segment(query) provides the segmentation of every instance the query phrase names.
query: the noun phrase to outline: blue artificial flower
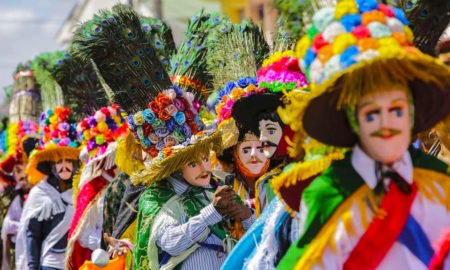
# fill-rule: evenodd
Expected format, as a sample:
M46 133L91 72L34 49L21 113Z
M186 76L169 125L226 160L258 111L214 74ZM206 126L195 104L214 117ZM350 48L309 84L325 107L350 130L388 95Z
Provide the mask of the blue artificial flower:
M192 134L192 132L189 126L185 123L182 127L181 132L185 137L186 138L190 138Z
M396 18L401 21L404 25L408 26L409 24L408 20L404 13L402 9L393 7L390 8L392 9L394 13Z
M133 120L133 115L129 114L131 115L128 115L128 125L131 127L135 127L134 118Z
M316 53L313 52L311 48L308 48L308 49L305 56L304 60L306 65L307 66L309 67L316 57Z
M177 124L176 120L173 118L169 118L171 119L168 119L165 123L166 128L171 132L173 132L178 125Z
M361 20L361 15L357 14L348 14L344 16L343 16L340 21L345 28L347 32L351 32L354 27L361 25L362 21Z
M184 124L186 119L185 120L185 116L183 112L179 111L173 116L173 117L176 122L178 125L182 125Z
M148 109L145 109L142 113L146 122L150 124L153 124L156 118L156 116L151 110L147 108Z
M182 96L183 92L181 90L178 86L173 86L173 88L177 96L178 97Z
M250 81L250 78L248 77L244 77L246 78L242 78L238 80L237 85L241 88L245 88L249 85Z
M235 82L228 82L225 87L226 94L230 93L235 87Z
M355 58L359 53L359 50L357 46L349 46L340 56L340 63L342 68L344 69L356 63L357 62Z
M151 142L148 138L144 138L142 141L142 144L147 148L149 148L151 146Z
M360 13L364 13L369 11L378 9L378 4L376 0L356 0L357 5L360 12Z
M164 127L160 127L162 128L158 128L155 130L155 134L160 138L163 138L167 136L170 132L168 128Z
M158 151L160 151L165 147L164 140L162 139L161 138L155 146Z
M250 84L257 85L257 81L255 77L250 77Z

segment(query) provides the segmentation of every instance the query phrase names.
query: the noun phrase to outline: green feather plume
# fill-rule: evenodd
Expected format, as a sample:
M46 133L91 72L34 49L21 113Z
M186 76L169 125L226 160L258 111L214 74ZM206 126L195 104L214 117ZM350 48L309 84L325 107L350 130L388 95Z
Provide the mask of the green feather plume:
M63 56L55 67L52 75L56 81L61 87L63 94L64 104L72 109L76 117L80 119L91 114L102 107L108 105L108 99L96 74L92 66L91 62L80 56L75 46L71 46Z
M55 81L52 75L53 71L59 60L63 55L63 51L55 51L53 52L45 52L40 54L36 56L32 64L32 69L35 76L36 80L40 85L40 90L43 110L46 111L56 106L63 106L64 104L62 93L60 88Z
M215 45L220 36L230 31L232 24L229 18L223 16L217 13L206 13L202 10L191 18L188 25L185 36L180 45L177 54L171 59L170 75L175 77L178 76L183 76L200 83L201 87L190 87L184 84L175 81L175 85L187 92L193 93L196 99L203 101L208 97L212 89L212 78L207 71L206 63L209 54L208 49Z
M234 26L230 32L220 37L216 45L212 47L208 56L207 62L208 72L213 76L214 89L217 91L225 86L226 82L236 81L240 78L245 77L256 77L257 71L261 66L264 59L267 58L270 50L268 45L260 28L251 21L243 21L242 23Z
M74 37L74 43L78 48L79 56L93 60L101 76L110 88L113 100L129 113L135 113L146 108L148 103L154 99L160 92L171 87L170 79L151 42L143 31L140 18L130 7L122 5L115 5L111 11L101 11L91 20L81 25L77 30Z

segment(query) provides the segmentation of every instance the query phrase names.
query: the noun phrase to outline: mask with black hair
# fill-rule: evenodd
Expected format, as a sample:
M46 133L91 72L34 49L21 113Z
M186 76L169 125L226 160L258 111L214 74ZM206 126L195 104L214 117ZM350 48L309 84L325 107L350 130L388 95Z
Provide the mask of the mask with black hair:
M74 160L69 160L63 159L55 163L51 163L51 172L58 180L65 181L72 181L73 176L76 171L77 171L78 167L78 161Z
M264 153L266 157L273 159L279 159L287 154L287 147L286 136L292 138L293 133L289 126L285 126L281 120L277 112L273 111L274 112L265 112L261 113L258 117L259 133L259 138L262 143L264 147Z

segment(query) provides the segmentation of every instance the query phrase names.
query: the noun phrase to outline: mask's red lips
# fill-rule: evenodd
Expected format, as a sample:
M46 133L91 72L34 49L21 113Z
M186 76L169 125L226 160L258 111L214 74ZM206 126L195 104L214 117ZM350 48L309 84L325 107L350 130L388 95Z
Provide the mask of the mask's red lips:
M386 129L381 129L374 132L369 135L373 137L378 137L384 140L389 140L397 135L401 133L401 131L396 129L388 129L384 128Z

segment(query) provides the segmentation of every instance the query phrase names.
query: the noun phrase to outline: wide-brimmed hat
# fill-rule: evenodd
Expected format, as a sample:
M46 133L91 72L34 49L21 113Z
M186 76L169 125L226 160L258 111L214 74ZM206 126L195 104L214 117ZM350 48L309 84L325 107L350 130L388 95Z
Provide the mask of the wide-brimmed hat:
M58 106L41 114L40 123L40 135L39 146L31 153L26 171L28 175L29 182L34 185L44 178L50 171L50 162L56 162L62 159L73 160L78 160L80 151L76 131L76 122L69 108Z
M409 89L414 105L414 121L413 134L430 128L450 112L450 77L449 69L435 59L422 53L413 46L413 35L406 18L402 10L378 3L374 0L368 1L345 0L339 2L336 6L323 8L314 15L312 25L296 45L300 60L300 65L312 86L313 98L306 108L303 119L303 125L308 135L326 144L352 148L358 139L351 126L347 117L347 110L353 110L362 96L367 93L386 91L391 86L400 86Z
M88 181L100 175L104 171L111 169L116 165L116 152L119 140L124 140L127 135L128 127L126 120L121 114L121 110L119 106L115 104L107 107L102 107L90 116L82 120L77 127L77 133L83 149L80 158L84 165L80 178L80 186L81 186Z
M192 136L204 130L205 126L199 118L198 112L193 106L191 97L178 87L173 85L168 74L153 45L153 41L147 37L138 15L129 7L122 5L117 5L110 11L102 11L91 21L86 22L78 29L74 39L82 55L93 60L99 76L104 83L104 87L112 101L120 105L128 113L128 126L134 137L141 147L149 156L148 168L140 172L133 179L135 184L148 184L165 178L168 173L172 173L181 168L177 161L189 161L196 157L192 154L204 149L204 145L211 147L210 142L214 141L214 134L206 134L201 141L192 139ZM100 19L104 22L95 29L91 28L93 22ZM179 147L188 150L178 151ZM114 72L110 72L113 66Z
M282 99L285 93L292 91L294 89L301 89L307 86L306 78L300 69L298 64L298 60L291 49L283 52L277 52L271 55L268 59L264 60L263 65L258 71L257 81L260 90L246 95L237 101L233 107L232 116L236 121L238 126L244 126L249 128L254 134L259 134L258 116L265 112L275 112L279 106L283 105Z
M2 159L0 163L0 169L4 172L11 173L16 163L25 163L28 161L28 157L32 149L30 151L30 147L36 147L36 138L38 138L38 131L39 127L34 121L30 120L21 121L9 123L6 129L5 140L6 148L6 152Z

